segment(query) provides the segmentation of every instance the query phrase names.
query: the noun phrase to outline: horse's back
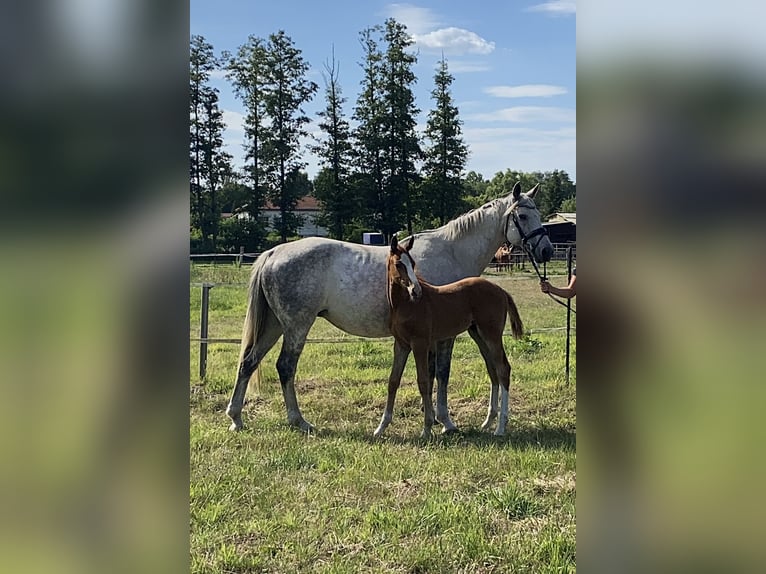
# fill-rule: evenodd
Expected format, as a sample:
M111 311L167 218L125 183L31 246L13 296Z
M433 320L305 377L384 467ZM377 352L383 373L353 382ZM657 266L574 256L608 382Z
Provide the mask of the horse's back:
M269 303L283 323L299 317L303 323L320 315L347 333L363 336L381 337L388 334L386 329L387 311L385 296L385 263L386 249L323 238L306 238L296 241L279 245L263 254L268 258L263 266L261 280Z

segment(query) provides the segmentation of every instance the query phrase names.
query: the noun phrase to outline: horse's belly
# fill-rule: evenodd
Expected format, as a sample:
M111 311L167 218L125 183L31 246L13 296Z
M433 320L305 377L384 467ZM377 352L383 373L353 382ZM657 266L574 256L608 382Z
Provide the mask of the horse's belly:
M387 324L387 317L373 317L371 313L353 313L328 310L319 315L323 317L336 327L352 335L364 337L377 338L390 336L390 332Z

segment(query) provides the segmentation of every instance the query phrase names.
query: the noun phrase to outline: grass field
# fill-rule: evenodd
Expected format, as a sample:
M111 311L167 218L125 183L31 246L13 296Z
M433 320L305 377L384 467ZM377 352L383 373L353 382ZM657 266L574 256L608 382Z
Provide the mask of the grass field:
M263 361L259 389L253 380L242 416L247 429L239 433L228 432L229 419L224 412L234 383L238 345L210 345L206 381L198 381L198 344L191 343L190 530L192 572L361 572L446 573L575 572L576 415L575 336L572 340L571 384L565 383L565 331L535 331L566 326L566 310L540 293L536 280L527 273L486 275L512 293L530 336L519 342L507 336L506 347L513 370L510 420L505 438L480 431L489 395L489 379L475 344L466 336L456 341L449 390L449 408L461 434L437 436L427 443L417 438L423 426L413 360L408 361L392 422L382 439L371 439L384 408L392 351L391 339L307 344L298 366L296 389L303 416L318 429L308 436L288 427L275 364L280 342ZM246 286L215 286L210 295L210 337L239 337L246 306ZM191 282L246 282L249 269L224 266L191 266ZM200 288L191 286L190 337L198 337ZM325 339L347 336L319 318L308 337ZM562 285L566 278L553 276L553 284Z

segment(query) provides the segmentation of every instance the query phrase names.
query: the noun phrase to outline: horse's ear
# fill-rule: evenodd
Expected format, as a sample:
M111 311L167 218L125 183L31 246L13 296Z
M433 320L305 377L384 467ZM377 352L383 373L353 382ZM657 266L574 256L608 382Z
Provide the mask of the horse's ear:
M533 199L536 194L539 190L539 183L537 183L534 187L525 194L528 198Z
M415 235L412 235L409 240L405 247L404 246L405 251L409 252L412 248L414 243L415 237Z
M514 186L512 190L512 193L514 201L518 201L521 193L521 186L519 181L517 181Z
M398 254L399 250L398 243L398 239L396 234L393 234L391 239L390 246L390 250L392 254Z

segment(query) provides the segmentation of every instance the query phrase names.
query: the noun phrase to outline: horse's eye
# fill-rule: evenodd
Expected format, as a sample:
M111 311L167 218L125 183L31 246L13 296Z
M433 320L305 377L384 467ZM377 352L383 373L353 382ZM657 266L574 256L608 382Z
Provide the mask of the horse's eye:
M522 213L522 214L519 215L519 219L523 221L525 221L527 219L527 215Z

